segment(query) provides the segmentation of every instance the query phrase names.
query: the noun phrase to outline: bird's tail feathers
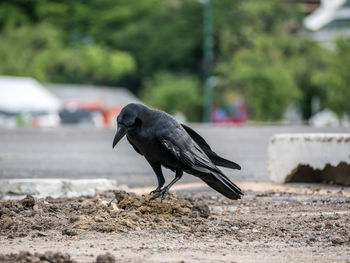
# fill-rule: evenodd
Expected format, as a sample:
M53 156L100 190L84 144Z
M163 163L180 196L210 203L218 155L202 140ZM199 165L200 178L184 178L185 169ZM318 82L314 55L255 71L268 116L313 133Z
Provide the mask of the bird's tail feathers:
M219 156L214 153L215 154L208 154L208 156L215 165L229 168L241 170L241 166L238 164L229 160L223 158Z
M237 186L232 182L224 175L219 173L214 172L210 172L211 177L208 177L208 174L204 176L199 176L200 178L212 188L219 192L228 198L234 200L240 199L243 194L243 193L239 187Z

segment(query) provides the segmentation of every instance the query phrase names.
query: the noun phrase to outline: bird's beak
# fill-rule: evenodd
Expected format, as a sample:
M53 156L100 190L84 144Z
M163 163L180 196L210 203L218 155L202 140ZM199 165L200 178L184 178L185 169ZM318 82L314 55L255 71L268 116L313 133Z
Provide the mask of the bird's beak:
M118 128L113 141L113 146L112 144L113 148L114 148L117 143L121 140L126 133L127 131L127 127L123 125L118 125Z

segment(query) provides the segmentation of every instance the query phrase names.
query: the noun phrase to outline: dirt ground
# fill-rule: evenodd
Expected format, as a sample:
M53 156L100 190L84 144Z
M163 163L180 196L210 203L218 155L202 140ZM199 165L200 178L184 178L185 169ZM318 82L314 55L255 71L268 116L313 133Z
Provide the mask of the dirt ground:
M110 191L91 197L63 198L51 198L39 199L29 196L21 200L12 200L0 201L0 262L183 262L350 262L350 192L348 188L313 185L302 187L256 187L251 191L247 185L243 185L246 191L242 200L233 201L213 192L199 191L184 191L177 194L169 194L163 202L159 200L149 201L150 195L138 195L121 191ZM137 188L136 193L143 192Z

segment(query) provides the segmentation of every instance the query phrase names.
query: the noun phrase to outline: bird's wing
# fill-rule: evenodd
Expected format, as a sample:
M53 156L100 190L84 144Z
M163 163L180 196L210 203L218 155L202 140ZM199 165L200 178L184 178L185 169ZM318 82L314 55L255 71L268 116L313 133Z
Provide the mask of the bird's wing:
M211 147L208 144L203 137L202 137L196 132L191 128L188 126L184 124L181 124L182 126L191 137L203 150L207 150L211 151Z
M163 147L186 166L190 170L210 186L230 199L239 199L241 194L243 195L242 191L223 174L213 163L205 153L203 149L195 142L181 126L176 126L168 126L157 130L156 137Z
M131 144L135 151L141 155L143 155L139 149L132 143L130 139L126 136L129 143Z
M220 166L239 170L242 168L238 164L229 160L223 158L219 156L214 152L213 152L211 148L205 140L204 138L203 138L196 132L191 128L184 124L181 124L182 126L195 142L199 145L214 164Z
M156 135L158 140L164 148L168 151L185 165L193 169L197 170L201 172L210 172L207 170L211 170L219 172L219 170L211 161L207 156L203 150L197 145L185 131L181 126L172 125L172 126L165 127L157 130Z

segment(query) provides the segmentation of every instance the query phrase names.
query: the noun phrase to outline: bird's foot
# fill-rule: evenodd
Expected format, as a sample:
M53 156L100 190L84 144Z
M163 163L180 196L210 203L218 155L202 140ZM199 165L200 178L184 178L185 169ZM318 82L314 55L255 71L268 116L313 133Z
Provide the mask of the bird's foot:
M167 187L163 187L165 188L159 190L159 192L150 198L150 200L154 200L159 197L162 196L161 199L163 201L165 197L169 190Z
M150 192L150 194L153 194L161 192L162 188L161 190L161 187L157 187L156 189Z

